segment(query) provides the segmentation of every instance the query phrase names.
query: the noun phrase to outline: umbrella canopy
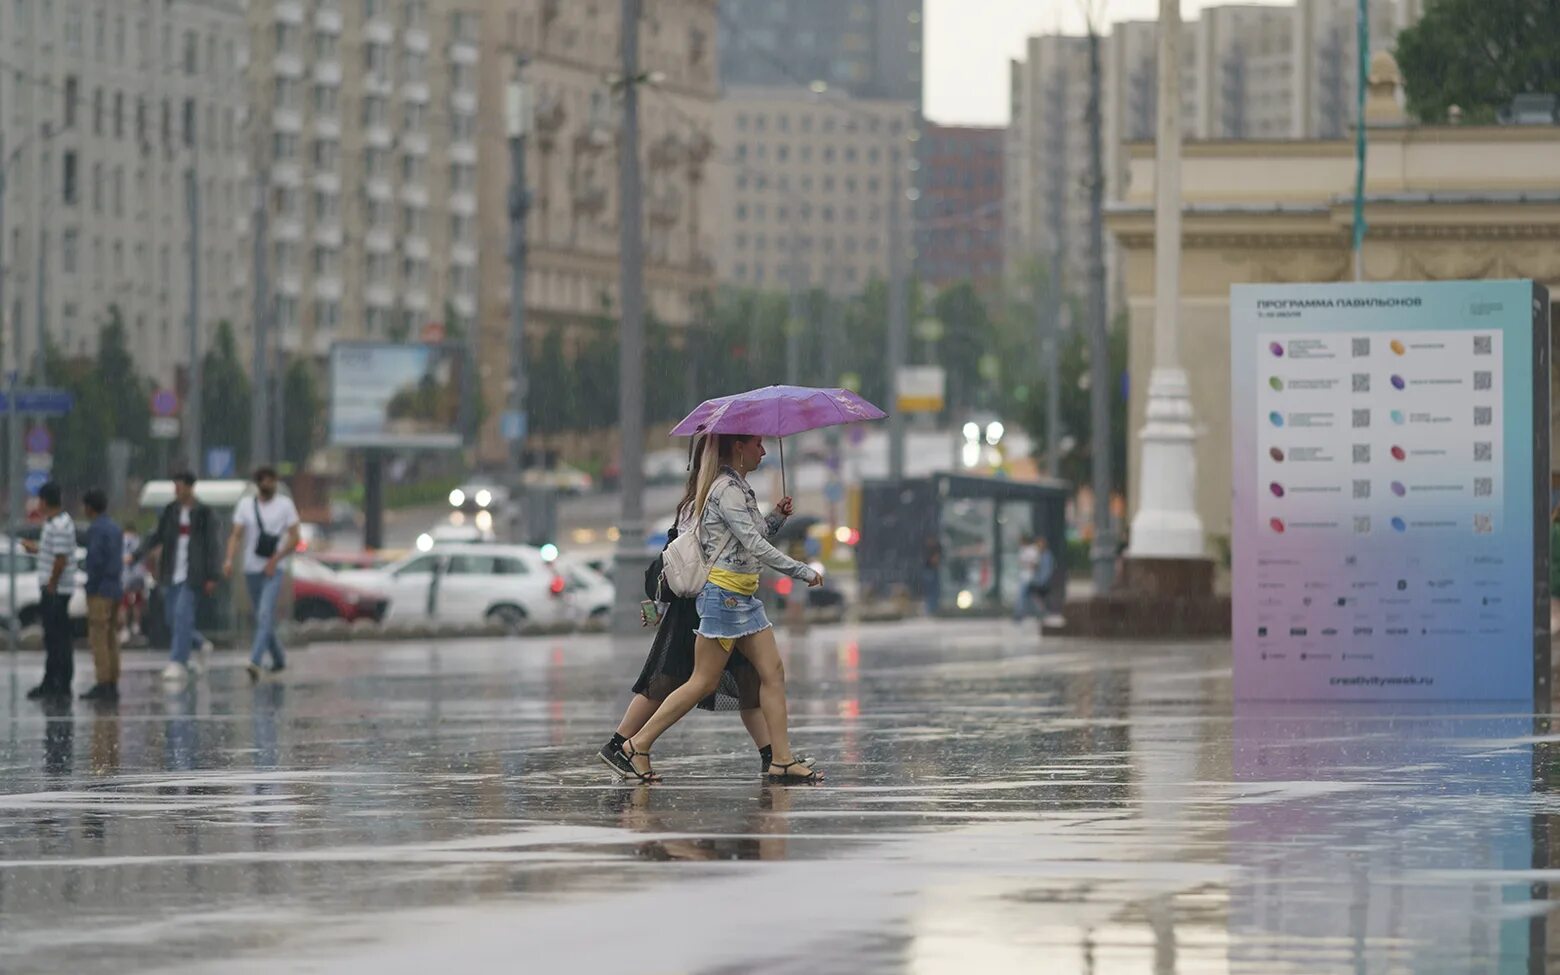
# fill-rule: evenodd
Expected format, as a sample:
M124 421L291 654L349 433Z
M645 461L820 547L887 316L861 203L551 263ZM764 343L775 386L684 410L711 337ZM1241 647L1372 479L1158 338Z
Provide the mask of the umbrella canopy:
M670 431L672 436L695 436L708 433L721 433L783 437L821 428L885 418L884 412L855 393L844 389L830 389L789 386L770 386L734 395L707 400Z

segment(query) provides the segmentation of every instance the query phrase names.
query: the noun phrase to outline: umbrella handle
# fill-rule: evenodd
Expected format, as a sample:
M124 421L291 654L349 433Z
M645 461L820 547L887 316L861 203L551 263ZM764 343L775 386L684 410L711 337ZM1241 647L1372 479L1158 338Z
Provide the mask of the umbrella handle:
M776 437L779 449L780 462L782 478L782 497L786 496L786 480L784 450L784 442L783 437Z

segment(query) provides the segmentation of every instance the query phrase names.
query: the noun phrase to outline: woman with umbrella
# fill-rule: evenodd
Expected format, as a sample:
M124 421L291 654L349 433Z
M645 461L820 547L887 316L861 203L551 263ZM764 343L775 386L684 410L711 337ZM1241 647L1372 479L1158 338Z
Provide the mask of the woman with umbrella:
M696 598L700 621L694 648L694 670L687 683L670 693L638 733L626 739L619 748L630 775L641 782L656 781L648 755L655 741L701 699L716 689L731 653L741 653L759 674L759 703L771 738L772 758L766 772L772 782L819 782L823 775L795 758L790 748L784 672L770 621L756 595L762 566L815 587L822 585L822 573L781 553L769 541L792 512L791 498L784 497L769 518L762 518L747 477L766 457L763 435L780 437L820 427L883 417L883 412L848 391L770 387L704 403L672 431L674 435L704 435L704 444L694 496L694 530L698 532L702 561L709 566L708 580Z
M703 558L710 566L709 579L696 599L700 622L694 645L694 671L685 684L670 693L640 731L622 743L620 751L628 766L620 770L641 782L656 781L648 755L655 741L702 699L716 690L731 653L740 652L759 674L759 703L771 737L772 759L766 771L772 781L809 782L821 780L822 774L793 759L789 741L784 675L772 627L756 594L762 566L814 586L822 585L822 574L782 554L768 540L792 511L791 498L784 498L768 518L760 516L756 498L745 477L760 465L766 451L760 436L736 434L706 435L694 500L694 527L699 534Z

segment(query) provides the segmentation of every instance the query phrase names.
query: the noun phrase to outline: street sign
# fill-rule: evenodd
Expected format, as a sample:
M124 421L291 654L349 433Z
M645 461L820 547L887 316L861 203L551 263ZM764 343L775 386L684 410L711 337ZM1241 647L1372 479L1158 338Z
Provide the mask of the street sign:
M904 413L930 413L941 412L944 407L945 389L945 370L939 366L910 366L901 368L898 373L897 392L899 410Z
M51 454L53 445L52 438L47 427L40 425L34 425L27 430L24 440L25 449L28 453L37 454Z
M178 438L180 431L180 420L176 417L170 417L154 416L151 420L150 433L153 438L170 440Z
M17 410L21 413L48 416L63 416L68 414L73 406L73 396L69 391L58 389L57 388L24 388L16 391ZM10 411L10 398L8 394L0 393L0 411Z
M25 458L25 470L51 471L52 467L52 454L44 451L39 453L26 453Z
M505 411L501 417L501 436L508 441L518 441L526 439L528 425L526 412L522 411Z
M154 417L173 417L179 414L179 400L176 392L170 389L158 389L151 396L151 412Z
M227 479L235 476L236 468L236 457L234 449L228 446L215 446L207 449L206 456L206 476L215 479Z
M36 497L40 489L49 479L49 472L45 470L29 470L25 476L24 484L28 497Z

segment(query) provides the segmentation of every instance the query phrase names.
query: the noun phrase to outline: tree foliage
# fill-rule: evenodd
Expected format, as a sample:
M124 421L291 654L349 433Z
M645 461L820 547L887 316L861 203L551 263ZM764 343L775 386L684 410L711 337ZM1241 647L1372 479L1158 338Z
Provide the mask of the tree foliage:
M1468 121L1492 123L1515 95L1525 93L1560 93L1560 0L1431 0L1418 24L1400 33L1395 54L1405 79L1408 110L1426 122L1445 122L1451 107L1459 105Z
M201 392L202 444L207 447L225 446L233 449L242 469L248 466L251 424L251 386L249 376L238 358L233 330L228 322L222 320L215 331L212 343L204 356Z

